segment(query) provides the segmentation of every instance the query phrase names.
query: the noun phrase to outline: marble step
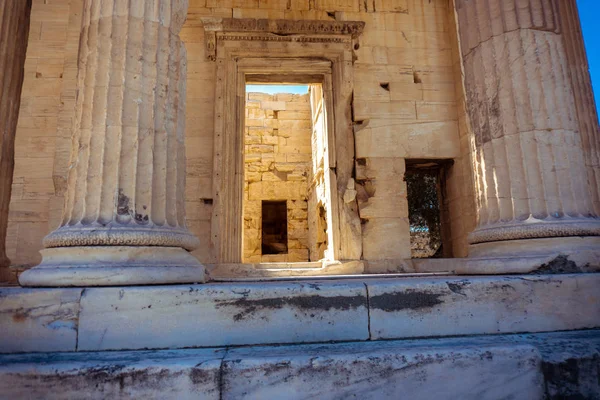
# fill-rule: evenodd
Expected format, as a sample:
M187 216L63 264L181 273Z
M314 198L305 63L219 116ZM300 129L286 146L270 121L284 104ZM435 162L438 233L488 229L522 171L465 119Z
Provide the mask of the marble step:
M272 263L240 264L211 264L205 265L212 281L232 281L255 280L278 278L308 278L318 276L359 275L365 272L364 263L360 261L340 262L317 261L317 262Z
M0 356L0 399L42 398L47 399L127 399L131 398L162 399L374 399L451 399L472 400L499 399L532 400L572 398L595 399L600 397L600 331L578 331L529 335L507 335L373 342L354 342L337 344L269 346L255 347L144 351L28 354Z
M217 283L198 285L30 289L14 287L0 289L0 353L161 349L293 343L308 343L402 339L407 338L556 331L600 328L600 274L490 276L478 277L436 276L288 281Z

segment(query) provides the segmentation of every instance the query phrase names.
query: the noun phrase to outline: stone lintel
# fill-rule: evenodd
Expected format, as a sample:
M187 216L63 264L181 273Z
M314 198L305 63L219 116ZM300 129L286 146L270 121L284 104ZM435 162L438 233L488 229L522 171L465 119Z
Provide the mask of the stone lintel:
M325 35L319 41L336 41L335 35L343 35L353 39L358 38L363 32L365 25L365 21L334 21L312 20L261 19L247 18L226 18L204 17L201 18L205 31L206 56L208 60L215 61L217 48L217 33L236 33L263 34L263 36L236 36L236 40L269 40L265 35L272 34L281 36L281 40L292 40L284 36L295 35ZM303 41L310 41L310 38L303 38Z
M201 285L150 286L101 288L36 290L16 288L0 288L0 324L3 328L3 339L0 343L0 353L25 352L127 350L321 342L352 341L425 337L540 332L600 328L600 274L566 274L562 275L526 275L479 277L460 277L368 278L337 280L309 280L242 283L213 283Z

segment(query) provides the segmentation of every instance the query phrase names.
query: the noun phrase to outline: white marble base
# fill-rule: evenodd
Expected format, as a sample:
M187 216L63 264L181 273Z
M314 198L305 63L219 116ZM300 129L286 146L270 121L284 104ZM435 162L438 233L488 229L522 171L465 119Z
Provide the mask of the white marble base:
M505 398L529 400L543 399L543 376L540 369L541 359L537 350L529 345L496 346L490 345L469 345L453 346L451 341L443 343L430 344L426 342L419 346L406 345L400 342L374 343L352 343L335 346L308 346L278 349L238 349L230 350L225 360L223 386L223 399L359 399L370 400L393 399L447 399L476 400Z
M42 263L37 266L22 273L19 278L19 283L26 287L61 287L78 286L82 287L101 286L146 285L189 283L203 283L207 279L204 266L193 256L182 248L165 247L86 246L88 247L73 247L51 248L42 250Z
M469 246L469 258L465 259L463 264L458 263L454 269L457 274L522 274L531 272L539 269L543 270L554 267L567 268L574 272L589 272L600 271L600 237L561 237L559 238L551 238L512 240L474 244Z
M297 278L317 276L356 275L364 274L365 270L363 261L337 262L332 262L324 261L322 262L298 263L283 263L237 264L233 263L229 264L210 264L206 266L208 272L212 280L218 281L260 280L274 278Z
M0 353L75 351L77 347L77 336L80 306L80 301L82 289L58 289L26 289L15 287L0 288Z
M35 289L12 288L0 289L0 325L3 335L0 345L0 352L39 351L86 351L203 347L237 345L348 341L444 336L556 331L600 328L600 274L572 274L469 277L444 276L401 278L358 278L339 280L215 283L190 285L55 289Z
M200 347L273 343L291 343L360 340L369 339L366 288L362 282L334 282L306 283L284 282L278 283L209 284L205 285L87 289L82 297L79 324L79 350L101 350Z
M219 380L222 359L225 353L225 349L217 350L204 349L200 350L145 352L82 353L84 354L52 353L46 357L42 355L3 356L0 362L0 399L65 399L189 399L218 400L220 395Z
M393 399L480 400L513 399L534 400L568 398L600 398L600 331L579 331L530 335L508 335L334 344L176 350L6 355L0 356L0 399L37 398L52 399L119 399L123 398L176 399Z
M450 278L424 278L377 280L367 281L369 296L370 333L372 339L394 339L416 337L553 331L596 328L600 326L600 274L573 274L569 275L535 275Z

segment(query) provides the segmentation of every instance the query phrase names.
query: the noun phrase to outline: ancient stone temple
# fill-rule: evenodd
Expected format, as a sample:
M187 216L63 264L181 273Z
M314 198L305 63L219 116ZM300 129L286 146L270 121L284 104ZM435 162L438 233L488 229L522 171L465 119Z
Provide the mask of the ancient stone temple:
M195 398L526 399L600 399L600 131L575 0L0 0L0 398Z

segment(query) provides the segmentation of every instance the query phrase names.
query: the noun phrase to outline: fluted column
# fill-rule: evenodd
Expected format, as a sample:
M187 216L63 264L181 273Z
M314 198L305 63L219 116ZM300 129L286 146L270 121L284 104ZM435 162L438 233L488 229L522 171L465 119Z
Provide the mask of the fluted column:
M479 225L469 237L471 253L476 256L552 251L565 244L567 251L580 245L589 248L599 245L600 223L594 204L598 188L589 178L589 169L586 163L586 144L581 131L570 77L557 0L455 0L463 64L468 116L474 136L473 157L477 179Z
M10 261L6 255L5 247L8 221L8 215L14 166L14 150L15 136L20 106L21 93L24 76L24 68L29 30L32 0L15 1L11 0L0 0L0 282L13 279L8 270Z
M567 67L573 90L575 103L587 170L588 180L592 189L592 197L595 214L600 216L600 128L597 115L586 53L580 23L576 0L563 0L558 2L562 27L562 34L564 46L566 53Z
M184 204L185 164L184 135L186 84L186 51L179 34L186 17L187 0L85 0L79 55L78 91L70 171L62 225L44 239L43 261L41 265L21 275L20 283L27 286L102 285L192 282L204 281L204 269L188 251L197 247L198 241L186 228Z

